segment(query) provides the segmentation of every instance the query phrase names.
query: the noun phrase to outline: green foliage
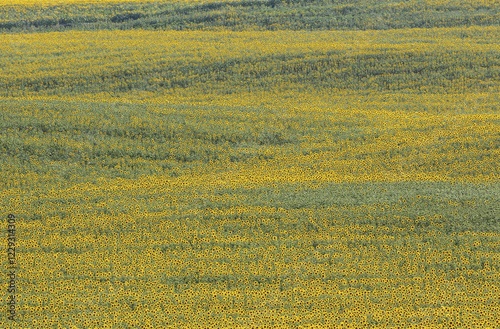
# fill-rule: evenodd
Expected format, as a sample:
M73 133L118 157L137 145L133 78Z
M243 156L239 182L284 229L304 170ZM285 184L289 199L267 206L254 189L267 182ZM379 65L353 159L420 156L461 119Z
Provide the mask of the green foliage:
M9 31L41 31L75 29L173 29L177 30L196 29L221 29L244 30L253 29L266 30L287 29L298 30L353 29L384 29L414 27L441 27L483 25L498 25L499 5L494 3L488 5L471 2L450 1L445 4L439 2L433 3L418 1L398 1L392 0L359 2L354 0L344 1L323 0L303 1L284 1L280 0L250 1L246 0L199 4L159 2L143 3L87 4L52 6L7 6L0 14L0 30Z
M500 184L498 180L500 76L500 28L468 25L498 25L499 6L496 2L443 1L268 0L201 3L166 2L63 5L59 6L5 6L0 13L1 50L0 67L0 208L16 214L20 321L23 325L46 328L71 325L79 327L267 327L350 326L491 327L497 322L500 227ZM414 29L383 31L306 31L328 29L357 30L460 26L452 29ZM143 31L139 29L220 30L215 31ZM123 32L101 29L137 29ZM96 30L85 33L66 30ZM241 33L227 30L253 30Z
M89 174L112 177L137 177L142 174L169 172L176 176L176 171L188 168L190 163L202 163L232 161L249 161L266 156L262 153L266 147L289 145L290 150L298 144L301 132L295 129L299 124L300 118L287 118L274 128L267 128L265 123L272 119L273 111L255 108L246 109L169 106L154 106L121 104L75 103L56 101L0 101L0 150L4 156L1 161L23 169L40 173L51 171L58 166L63 170L57 176L75 167L72 179L80 180ZM314 120L308 119L307 127L316 124ZM260 114L247 121L249 113Z
M212 61L194 62L188 60L152 63L127 67L114 67L104 68L96 74L92 72L80 72L57 76L56 72L39 77L26 77L10 80L0 78L0 96L16 96L34 92L46 95L73 95L98 92L121 93L133 90L142 91L176 93L183 89L203 93L231 94L244 91L251 92L271 90L282 91L296 91L303 90L336 92L341 91L371 92L394 91L425 93L431 92L440 93L484 92L499 87L500 69L500 54L497 50L481 51L465 48L461 50L442 49L433 51L400 51L388 49L373 50L366 54L354 54L350 52L342 51L304 53L291 55L282 54L263 56L230 58L217 62ZM68 60L72 54L59 55L59 60ZM105 53L98 53L99 57L110 56ZM57 71L58 67L50 67L46 69Z

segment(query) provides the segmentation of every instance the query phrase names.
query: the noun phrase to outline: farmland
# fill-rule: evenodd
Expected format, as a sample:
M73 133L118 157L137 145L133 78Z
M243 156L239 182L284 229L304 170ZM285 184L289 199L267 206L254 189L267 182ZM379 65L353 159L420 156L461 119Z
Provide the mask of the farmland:
M17 324L7 319L6 305L0 315L0 327L25 328L493 328L500 327L500 184L499 179L500 137L500 5L494 1L225 1L70 1L0 0L0 206L4 219L10 212L16 216ZM7 295L7 276L2 276L2 296ZM7 241L6 222L1 237Z

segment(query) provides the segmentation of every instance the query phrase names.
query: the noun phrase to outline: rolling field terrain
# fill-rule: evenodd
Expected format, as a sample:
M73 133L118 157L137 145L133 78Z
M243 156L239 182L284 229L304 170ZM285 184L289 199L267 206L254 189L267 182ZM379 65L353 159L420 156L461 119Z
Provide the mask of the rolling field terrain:
M386 0L293 0L231 0L227 1L205 0L143 1L139 0L127 1L106 0L102 1L66 0L0 0L5 9L0 15L0 30L33 32L40 31L78 29L90 30L105 29L226 30L368 30L377 29L450 27L463 26L498 26L500 21L500 7L497 0L443 0L412 0L408 1Z
M0 314L0 328L500 328L500 24L500 4L496 1L163 1L142 1L0 0L0 207L5 219L2 238L7 246L7 214L16 216L15 322L10 320L6 301ZM2 301L9 299L9 275L2 275ZM2 270L8 272L6 252Z

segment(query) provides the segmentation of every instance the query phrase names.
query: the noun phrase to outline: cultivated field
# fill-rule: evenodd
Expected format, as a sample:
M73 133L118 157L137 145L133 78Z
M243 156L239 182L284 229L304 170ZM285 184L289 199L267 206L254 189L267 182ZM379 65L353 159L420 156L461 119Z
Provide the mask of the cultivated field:
M7 253L3 253L1 328L500 328L500 3L496 1L278 1L158 1L0 0L0 202L3 246L7 246L7 214L16 215L16 323L8 319Z

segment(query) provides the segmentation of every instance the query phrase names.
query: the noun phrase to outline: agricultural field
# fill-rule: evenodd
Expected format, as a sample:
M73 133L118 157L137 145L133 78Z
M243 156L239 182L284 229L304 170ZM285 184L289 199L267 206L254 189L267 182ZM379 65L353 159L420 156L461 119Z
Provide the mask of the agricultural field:
M0 0L0 188L2 259L0 328L500 328L500 2L493 0L416 1L374 0L164 1ZM15 259L6 249L15 245Z

